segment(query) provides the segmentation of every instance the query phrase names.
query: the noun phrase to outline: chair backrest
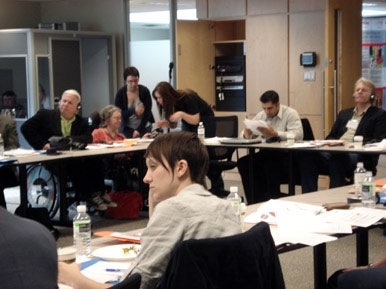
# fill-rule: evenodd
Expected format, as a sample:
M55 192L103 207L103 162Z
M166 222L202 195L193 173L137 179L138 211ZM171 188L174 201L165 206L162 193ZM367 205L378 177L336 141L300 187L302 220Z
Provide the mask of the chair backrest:
M285 287L283 276L276 248L267 223L263 222L257 224L249 230L244 233L232 236L220 238L182 241L174 250L166 270L156 289L173 289L182 288L186 289L201 288L211 288L232 289L236 288L251 289L284 289Z
M230 116L217 116L213 117L215 124L215 132L207 132L212 135L207 135L208 137L212 136L223 137L238 137L238 118L235 114ZM221 160L226 159L227 161L231 161L233 153L234 153L235 149L231 148L222 148L219 147L215 148L211 148L209 151L211 161L212 160Z
M308 119L306 118L302 118L301 121L303 129L303 140L315 140L312 128L310 123Z

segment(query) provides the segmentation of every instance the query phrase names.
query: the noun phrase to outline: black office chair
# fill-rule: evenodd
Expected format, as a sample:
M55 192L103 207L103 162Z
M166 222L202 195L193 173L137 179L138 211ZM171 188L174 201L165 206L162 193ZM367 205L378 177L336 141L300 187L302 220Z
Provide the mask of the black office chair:
M193 239L184 241L177 246L172 253L171 258L164 274L156 288L159 289L176 289L182 288L186 289L207 288L236 289L234 288L253 289L284 289L285 285L278 255L268 224L264 222L260 222L244 233L222 238L204 239L199 240Z
M232 161L232 156L236 149L235 148L213 147L208 147L208 150L210 161L208 176L212 183L212 186L210 190L212 193L220 197L224 197L230 193L224 189L224 184L221 175L223 171L228 170L234 169L237 165L237 161ZM208 137L238 137L238 117L234 115L232 116L216 116L209 118L204 121L205 129L205 136ZM210 126L205 123L214 122L215 125Z
M127 276L127 277L117 284L111 287L108 288L110 289L139 289L141 284L141 276L139 273L135 273Z

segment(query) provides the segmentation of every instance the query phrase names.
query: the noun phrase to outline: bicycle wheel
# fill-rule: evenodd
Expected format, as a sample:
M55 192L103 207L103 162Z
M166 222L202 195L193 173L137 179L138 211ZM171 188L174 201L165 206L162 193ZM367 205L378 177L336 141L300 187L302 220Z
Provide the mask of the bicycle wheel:
M56 176L49 170L44 166L40 164L30 166L27 170L27 190L28 200L29 204L33 207L43 207L47 208L50 218L52 218L56 215L59 205L59 183Z

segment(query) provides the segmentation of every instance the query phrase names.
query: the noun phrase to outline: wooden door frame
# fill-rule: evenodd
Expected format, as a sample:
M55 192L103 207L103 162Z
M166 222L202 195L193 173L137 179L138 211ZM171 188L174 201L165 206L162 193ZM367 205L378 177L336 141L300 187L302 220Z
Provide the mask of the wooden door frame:
M348 1L342 0L326 0L325 29L325 52L326 57L325 62L324 85L324 136L328 134L335 120L334 99L334 89L339 97L337 100L337 111L353 106L354 104L351 96L354 90L354 85L356 81L361 75L362 50L361 46L362 42L362 19L361 15L362 7L362 0L352 0ZM337 76L338 82L334 85L334 70L338 71ZM337 26L337 11L340 11L340 20ZM337 30L339 30L340 36L340 40L337 44Z

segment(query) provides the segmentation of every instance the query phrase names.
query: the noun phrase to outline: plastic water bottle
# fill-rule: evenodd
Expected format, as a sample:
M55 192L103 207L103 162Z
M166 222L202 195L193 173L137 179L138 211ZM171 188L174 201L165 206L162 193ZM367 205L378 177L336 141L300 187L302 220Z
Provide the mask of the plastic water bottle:
M4 141L1 134L0 135L0 157L4 157Z
M199 122L199 124L197 130L197 134L199 139L203 142L204 142L205 138L205 128L203 124L203 122Z
M88 258L91 254L91 220L89 216L86 212L86 205L78 205L77 208L77 213L73 220L73 236L74 246L76 249L76 261L79 263L83 261Z
M371 172L366 172L366 176L362 183L362 193L361 191L362 197L362 206L368 208L374 208L375 206L376 201L375 190L375 184L372 176L372 172L370 171Z
M358 162L357 165L356 169L354 171L354 183L355 193L355 197L358 198L361 196L361 192L362 188L361 187L362 183L366 176L366 170L364 167L364 166L363 162Z
M230 187L230 193L227 197L227 199L231 204L237 217L238 217L239 221L241 221L241 198L238 194L238 188L237 186L234 186Z

